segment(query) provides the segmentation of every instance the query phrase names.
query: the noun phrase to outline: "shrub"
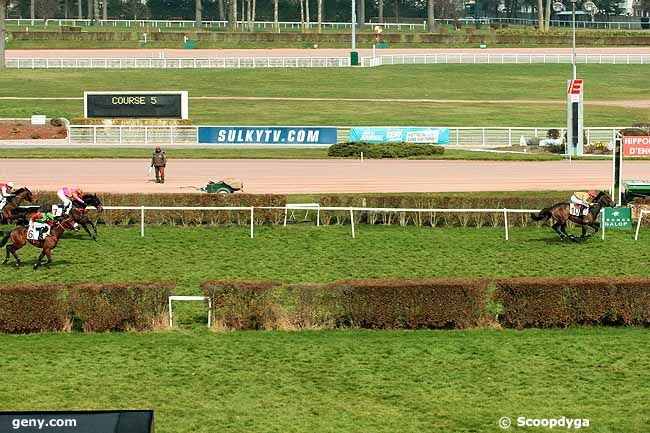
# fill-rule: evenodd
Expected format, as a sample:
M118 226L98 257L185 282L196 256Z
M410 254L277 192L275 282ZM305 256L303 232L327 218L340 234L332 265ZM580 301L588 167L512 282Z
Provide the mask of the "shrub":
M10 333L23 333L53 331L63 331L69 328L69 319L67 307L64 297L64 285L53 283L47 284L28 284L6 285L0 286L0 331Z
M444 153L444 147L435 145L407 143L380 143L354 142L352 143L340 143L331 146L328 151L328 156L333 157L360 157L362 152L366 158L370 159L393 158L404 158L424 156L440 155Z
M202 282L201 287L204 294L212 300L212 314L214 326L221 329L234 330L243 330L272 329L280 327L280 322L284 317L283 311L274 303L272 289L277 287L277 283L269 281L219 280Z
M485 307L488 279L449 279L403 280L388 279L386 280L358 280L337 282L327 286L332 292L333 303L332 310L338 318L339 325L367 328L390 329L405 328L409 329L424 328L465 328L477 326L482 318Z
M532 327L565 327L577 325L617 325L650 326L650 278L644 277L595 277L593 278L528 278L506 279L496 281L497 288L496 295L502 303L504 313L500 320L504 326L517 328Z
M75 318L81 322L84 331L89 332L122 331L133 330L141 331L157 329L166 325L168 298L173 292L175 288L175 282L103 282L79 284L73 286L70 291L70 305L75 314Z

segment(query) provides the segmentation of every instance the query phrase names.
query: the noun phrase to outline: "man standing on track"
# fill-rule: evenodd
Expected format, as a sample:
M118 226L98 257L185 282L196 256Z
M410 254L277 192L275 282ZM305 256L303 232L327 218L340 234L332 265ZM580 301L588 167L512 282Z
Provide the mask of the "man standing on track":
M156 179L156 183L164 183L165 179L165 170L167 159L165 152L162 151L160 145L157 145L153 154L151 162L151 167L154 167L155 171Z

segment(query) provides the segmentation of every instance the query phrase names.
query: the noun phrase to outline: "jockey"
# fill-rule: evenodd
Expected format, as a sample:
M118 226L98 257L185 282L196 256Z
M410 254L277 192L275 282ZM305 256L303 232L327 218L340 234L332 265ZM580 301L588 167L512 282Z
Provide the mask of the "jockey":
M83 205L86 205L82 198L83 194L83 190L78 187L66 187L57 191L57 195L64 205L64 213L67 215L72 207L72 200L75 200Z
M10 198L14 196L14 182L8 182L6 183L0 183L0 212L8 202Z
M43 234L49 232L49 228L54 224L55 218L53 214L46 212L38 212L30 217L30 227L38 231L38 240L42 240Z
M571 202L579 206L582 215L582 207L589 208L594 205L593 201L597 195L597 191L594 190L590 190L586 192L582 191L574 192L571 197Z

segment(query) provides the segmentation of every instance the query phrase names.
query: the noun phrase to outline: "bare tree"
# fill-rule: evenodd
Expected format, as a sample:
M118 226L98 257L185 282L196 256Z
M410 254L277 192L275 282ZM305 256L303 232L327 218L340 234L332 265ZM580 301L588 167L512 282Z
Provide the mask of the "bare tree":
M100 20L99 5L99 0L93 0L93 14L95 21L96 21Z
M78 10L78 19L81 20L83 19L83 13L82 0L77 0Z
M321 33L322 29L322 25L323 5L323 0L317 0L318 18L318 33Z
M365 13L365 1L363 0L357 0L357 19L358 29L362 29L366 20Z
M255 29L254 27L256 19L256 7L257 5L256 0L252 0L252 21L251 26L252 26L251 30L254 31Z
M69 17L69 4L68 0L64 0L64 18L66 21Z
M30 3L30 16L32 23L32 25L34 25L35 15L35 0L31 0Z
M229 0L229 9L228 26L228 30L232 32L236 31L237 25L237 0Z
M93 0L87 0L87 19L91 21L92 21L93 17Z
M218 17L220 21L222 21L226 19L225 17L224 4L224 0L218 0Z
M427 21L428 31L431 32L431 33L435 31L435 27L434 6L434 0L427 0Z
M305 27L304 8L304 0L299 0L300 10L300 14L301 30L304 31Z
M102 11L103 20L106 21L108 20L108 6L109 0L103 0Z
M306 26L309 30L310 26L310 0L305 0L305 10L306 22Z
M378 19L380 24L384 22L384 0L379 0L378 3Z
M0 0L0 69L5 69L5 32L6 34L5 25L6 11L8 4L8 0Z
M200 28L202 25L202 8L203 10L202 4L202 0L195 0L195 14L196 26Z
M546 1L545 10L545 25L544 30L549 32L550 28L551 6L551 0L544 0Z
M544 30L545 26L544 21L544 13L543 0L537 0L537 8L538 22L538 26L539 30Z
M278 15L279 8L279 0L274 0L274 26L276 30L279 34L280 31L279 22L279 13Z

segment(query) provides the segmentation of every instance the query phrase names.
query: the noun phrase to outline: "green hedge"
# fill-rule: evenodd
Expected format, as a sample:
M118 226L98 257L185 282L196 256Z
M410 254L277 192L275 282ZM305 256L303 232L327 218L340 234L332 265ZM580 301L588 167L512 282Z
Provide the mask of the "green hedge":
M197 193L165 194L129 194L101 193L100 198L104 206L136 206L187 207L191 206L200 207L223 207L272 206L283 207L287 201L287 195L259 194L219 194ZM145 224L150 225L246 225L250 224L250 211L145 211ZM100 222L108 225L139 224L141 215L138 211L106 210L100 214L94 213ZM279 224L283 222L284 214L283 210L268 210L256 209L254 215L255 225L268 224ZM52 204L60 201L54 192L48 192L37 191L38 204Z
M175 282L102 282L100 283L87 283L74 285L70 290L69 299L70 306L76 318L81 321L84 332L127 331L131 330L136 331L155 330L167 326L168 314L168 298L173 292L175 288Z
M19 284L15 285L0 285L0 332L13 333L23 333L53 331L63 331L69 328L70 323L67 306L65 299L65 286L61 284Z
M607 325L650 326L650 277L594 277L592 278L522 278L497 280L496 296L503 306L502 324L507 327L523 328L528 327L565 327L579 325Z
M351 143L341 143L333 145L328 149L328 156L333 157L352 157L359 158L363 152L364 158L372 159L393 158L407 158L440 155L444 153L444 148L441 146L426 144L402 143L404 142L394 143L378 143L356 142Z

